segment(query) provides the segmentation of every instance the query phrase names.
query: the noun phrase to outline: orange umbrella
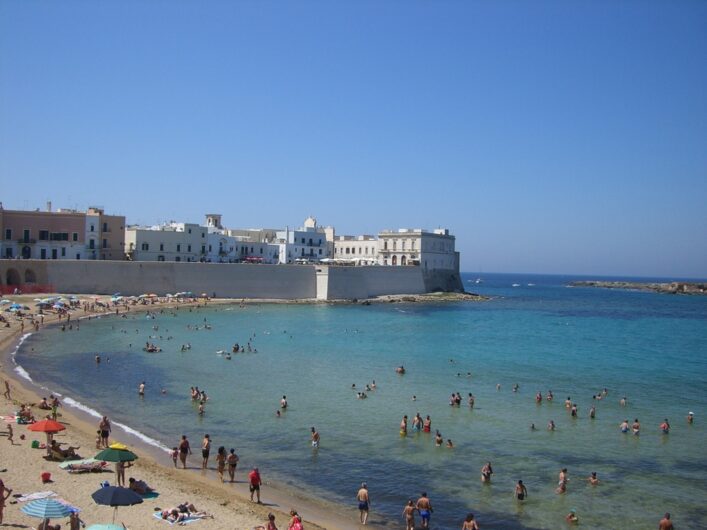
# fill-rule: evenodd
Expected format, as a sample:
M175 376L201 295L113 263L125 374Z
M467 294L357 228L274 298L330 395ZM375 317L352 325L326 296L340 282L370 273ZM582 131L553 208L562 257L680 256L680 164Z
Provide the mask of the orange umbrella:
M54 433L67 429L64 425L54 420L50 419L46 419L34 423L29 425L27 429L37 432Z

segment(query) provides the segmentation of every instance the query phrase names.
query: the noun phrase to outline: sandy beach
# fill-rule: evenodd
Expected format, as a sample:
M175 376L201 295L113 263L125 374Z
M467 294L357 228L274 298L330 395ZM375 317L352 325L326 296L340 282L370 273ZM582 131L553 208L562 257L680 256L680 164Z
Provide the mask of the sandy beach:
M239 465L235 484L219 484L213 457L206 472L172 468L169 456L159 457L157 452L133 442L129 436L115 429L110 440L126 443L139 457L134 466L126 470L126 478L131 477L144 481L160 495L155 498L145 499L142 504L118 509L116 521L131 529L167 527L168 523L153 518L156 508L166 509L188 501L214 517L194 522L195 528L212 529L250 529L266 523L269 511L275 514L278 528L288 528L290 509L295 508L302 517L307 528L356 528L354 514L349 521L301 499L293 499L268 483L266 470L260 467L263 475L262 506L249 501L247 487L247 468ZM12 424L15 440L11 444L6 436L0 437L0 476L6 487L13 490L6 503L2 527L35 528L41 520L27 516L19 510L23 504L15 495L51 491L59 498L81 509L80 516L87 525L112 522L113 508L96 504L90 497L103 481L116 485L114 466L109 464L106 471L76 474L60 469L59 463L43 459L45 451L30 447L33 440L44 442L44 434L29 431L26 425ZM23 404L33 404L32 411L36 419L42 419L47 413L35 406L43 396L38 395L38 388L19 378L13 370L10 353L16 346L21 336L20 324L12 318L11 328L0 327L0 351L3 361L1 369L5 380L9 381L12 399L0 398L0 405L3 417L12 414ZM61 407L59 420L67 429L54 436L60 443L78 447L77 453L86 458L96 455L96 425L93 418L68 407ZM132 307L129 311L154 310L174 306L175 302ZM196 446L187 466L195 470L200 467L200 452ZM12 296L12 298L28 305L37 295ZM45 315L44 327L60 322L57 315ZM72 321L89 315L79 308L72 316ZM51 483L42 483L41 473L51 472ZM0 433L6 434L8 422L2 421L0 425ZM68 519L52 521L68 528ZM79 300L92 301L93 297L82 295ZM218 300L208 303L224 303L233 301ZM24 333L33 328L27 322ZM192 445L198 445L198 440L192 440Z

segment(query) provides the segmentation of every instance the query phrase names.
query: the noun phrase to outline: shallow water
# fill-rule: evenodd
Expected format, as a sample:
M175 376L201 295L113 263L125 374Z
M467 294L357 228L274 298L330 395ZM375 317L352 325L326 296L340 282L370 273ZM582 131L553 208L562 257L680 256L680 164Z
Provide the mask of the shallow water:
M707 298L564 287L571 278L484 274L484 284L465 283L467 289L495 296L491 302L430 305L269 305L231 306L161 314L153 320L142 315L82 322L80 332L53 330L28 338L16 358L35 380L87 404L171 447L184 432L196 447L207 431L217 446L236 447L244 469L257 464L265 476L336 502L351 504L359 482L368 481L375 520L399 526L403 502L427 490L435 507L432 528L458 528L467 510L476 513L484 528L558 528L569 509L576 509L583 528L643 528L656 526L663 512L670 511L679 528L707 528L706 432L703 424L707 405ZM433 428L454 441L454 450L435 447L431 436L420 432L401 439L397 431L402 416L418 413L432 417ZM230 361L215 353L251 338L259 353L233 355ZM192 385L205 389L210 397L202 418L188 395ZM452 392L475 393L476 408L448 406ZM620 434L618 423L638 417L643 427L640 437ZM519 478L528 486L530 500L520 505L512 499L513 486ZM554 494L560 467L568 467L570 481L567 495ZM478 471L488 459L495 470L492 485L481 485ZM378 388L364 400L356 399L352 384L360 388L375 379ZM587 418L592 396L606 386L609 396L596 403L597 419ZM562 402L569 396L579 404L579 419L571 420ZM309 445L309 427L316 426L323 438L319 451ZM555 402L534 403L536 391L554 391ZM150 355L141 350L146 340L160 344L164 352ZM274 414L283 393L291 405L280 419ZM667 416L674 428L668 437L659 433L658 425ZM583 479L596 470L602 484L592 488ZM137 384L144 379L148 387L146 399L137 397ZM696 423L689 427L684 419L689 409L696 413ZM404 363L408 374L399 377L392 369ZM555 433L544 429L550 418L558 424ZM617 404L622 394L629 397L628 408ZM180 344L191 342L192 351L180 353ZM213 329L188 330L207 321ZM99 366L93 360L98 352L104 360Z

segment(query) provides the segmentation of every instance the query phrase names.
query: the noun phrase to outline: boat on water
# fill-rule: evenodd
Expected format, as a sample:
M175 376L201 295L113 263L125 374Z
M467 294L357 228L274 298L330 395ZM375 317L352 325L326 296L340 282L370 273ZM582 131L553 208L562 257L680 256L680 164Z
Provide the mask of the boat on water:
M512 287L520 287L520 284L516 283L512 284Z

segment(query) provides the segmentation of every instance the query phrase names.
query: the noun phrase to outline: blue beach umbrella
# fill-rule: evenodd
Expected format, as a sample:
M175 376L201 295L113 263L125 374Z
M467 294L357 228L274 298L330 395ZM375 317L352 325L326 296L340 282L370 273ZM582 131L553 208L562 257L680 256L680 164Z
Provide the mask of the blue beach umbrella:
M94 500L97 504L111 506L115 508L113 519L114 524L118 506L130 506L141 503L143 502L143 498L132 490L128 488L115 486L107 486L99 489L91 495Z
M122 525L112 524L94 524L90 526L85 530L124 530L124 527Z
M75 510L55 500L47 498L32 501L21 507L22 512L32 517L40 518L46 520L54 518L62 518L67 517Z

